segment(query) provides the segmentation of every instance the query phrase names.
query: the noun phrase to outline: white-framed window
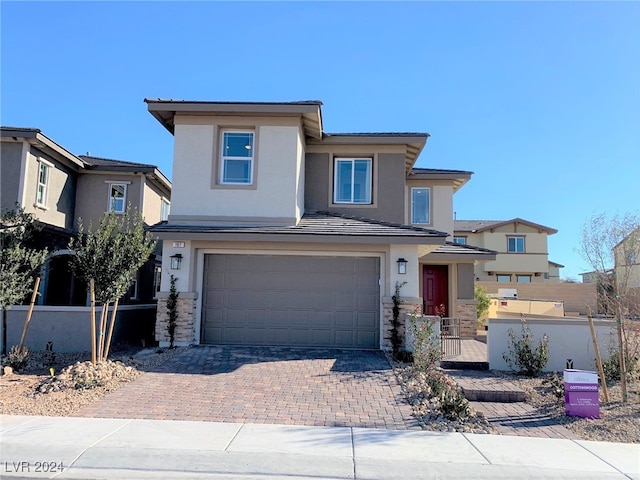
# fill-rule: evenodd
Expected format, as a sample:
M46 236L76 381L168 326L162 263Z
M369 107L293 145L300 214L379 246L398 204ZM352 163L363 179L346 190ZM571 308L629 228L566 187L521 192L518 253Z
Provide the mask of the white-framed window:
M221 145L220 178L221 184L242 185L249 185L253 184L254 146L254 132L250 131L223 131L221 137Z
M507 283L511 281L511 275L509 274L497 274L496 277L496 281L499 282L503 283Z
M467 237L461 236L454 236L453 241L454 243L462 245L466 245L467 243Z
M525 236L507 236L507 249L508 253L525 253Z
M107 211L115 213L125 213L126 203L127 183L109 183L109 195Z
M153 288L153 298L157 298L157 295L161 288L161 282L162 268L159 264L154 267Z
M411 223L416 224L430 224L430 188L412 188L411 191L412 199L411 203L412 207L411 214Z
M161 207L161 221L165 221L168 220L169 213L170 209L170 204L167 200L163 199L162 198Z
M531 283L531 275L516 275L516 282L521 283Z
M334 166L334 203L357 204L372 204L372 158L336 158Z
M139 294L138 290L139 280L139 272L136 272L135 276L132 279L132 283L130 287L128 293L130 301L131 300L137 300Z
M50 168L52 166L39 159L38 164L38 180L36 196L36 205L45 207L47 203L48 187L49 184Z

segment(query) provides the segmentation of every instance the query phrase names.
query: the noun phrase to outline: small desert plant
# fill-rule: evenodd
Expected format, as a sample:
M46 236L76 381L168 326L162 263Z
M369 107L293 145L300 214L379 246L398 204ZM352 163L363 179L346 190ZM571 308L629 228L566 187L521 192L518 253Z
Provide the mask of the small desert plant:
M550 389L552 394L556 397L557 400L562 401L564 400L564 380L554 371L552 375L543 380L542 384L546 386Z
M610 356L602 362L603 369L605 377L610 380L615 380L619 381L621 377L619 355L619 351L616 350L611 352ZM639 359L636 357L626 365L627 373L628 377L636 377L640 374Z
M426 380L432 392L433 396L437 397L440 403L440 411L445 417L451 420L467 418L471 415L471 411L469 403L458 386L456 385L455 381L443 373L437 370L433 370L428 372Z
M400 346L403 344L399 329L400 325L400 302L401 304L400 290L407 282L400 283L396 281L394 294L392 297L393 304L392 313L393 315L391 323L390 335L388 338L392 347L392 355L395 360L399 359Z
M166 302L166 306L168 315L168 321L167 330L170 341L170 349L174 349L175 331L177 323L178 312L177 311L177 305L179 294L176 288L176 277L172 274L170 277L170 292Z
M409 326L414 339L413 346L413 357L414 367L418 370L423 371L427 371L435 366L436 362L440 360L441 356L440 340L434 331L434 325L430 320L425 320L418 316L418 312L414 311L411 315Z
M24 347L20 351L17 346L12 346L7 356L6 361L7 365L11 367L15 371L19 371L27 366L29 362L29 358L30 354L28 348Z
M548 336L545 334L535 347L532 333L524 318L522 318L522 327L519 335L516 334L513 329L508 329L508 352L503 353L503 358L509 367L521 374L526 376L535 377L540 374L547 363L549 350L548 346L549 340Z

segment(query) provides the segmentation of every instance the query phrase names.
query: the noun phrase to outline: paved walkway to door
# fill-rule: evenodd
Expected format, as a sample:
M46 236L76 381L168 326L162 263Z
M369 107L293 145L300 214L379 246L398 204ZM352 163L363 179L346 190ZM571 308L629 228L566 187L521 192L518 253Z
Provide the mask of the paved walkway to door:
M186 349L150 372L79 411L76 416L87 417L234 422L320 426L344 426L395 429L420 429L382 351L283 348L279 347L234 347L199 346Z

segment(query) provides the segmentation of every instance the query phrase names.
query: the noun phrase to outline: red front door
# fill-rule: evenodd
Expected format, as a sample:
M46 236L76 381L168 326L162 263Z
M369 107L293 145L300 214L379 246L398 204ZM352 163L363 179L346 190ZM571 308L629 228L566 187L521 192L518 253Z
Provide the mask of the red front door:
M437 315L436 308L444 306L444 317L448 317L448 267L445 265L423 265L423 313L427 315Z

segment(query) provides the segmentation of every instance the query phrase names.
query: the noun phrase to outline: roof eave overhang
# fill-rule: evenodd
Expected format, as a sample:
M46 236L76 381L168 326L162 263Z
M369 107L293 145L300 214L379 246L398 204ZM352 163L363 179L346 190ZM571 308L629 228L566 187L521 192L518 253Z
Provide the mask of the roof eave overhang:
M2 137L9 137L17 139L22 139L54 158L78 169L85 169L85 164L81 159L58 144L37 130L25 131L27 130L8 130L2 129Z
M393 134L389 135L379 134L373 135L359 134L355 135L341 134L324 134L321 139L314 139L307 142L312 145L318 145L322 144L327 145L405 145L405 166L407 174L411 171L418 157L424 148L429 137L429 133L418 133L414 134Z
M473 261L491 261L496 260L496 254L486 253L481 252L473 253L462 253L458 254L452 253L443 253L433 252L428 255L430 260L447 261L456 262L460 263L461 262L467 263Z
M349 244L393 244L416 245L443 245L446 237L432 236L412 236L400 235L396 236L390 235L339 235L297 234L257 233L229 232L200 232L171 230L171 231L152 229L153 234L162 240L185 240L210 241L270 242L289 243L326 243Z
M471 178L473 172L461 172L459 173L424 173L412 174L407 178L410 180L441 180L450 181L453 183L454 193L458 190L468 182Z
M176 115L185 114L191 115L214 116L278 116L294 116L301 117L305 135L310 138L322 138L322 119L320 102L297 103L251 103L203 102L145 99L149 111L170 133L174 135L174 119Z

